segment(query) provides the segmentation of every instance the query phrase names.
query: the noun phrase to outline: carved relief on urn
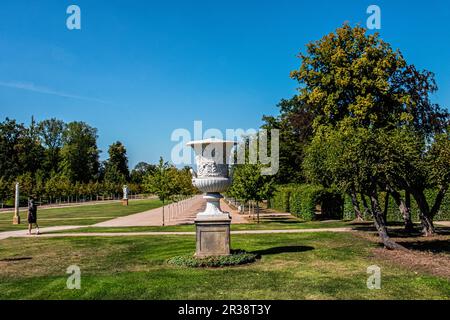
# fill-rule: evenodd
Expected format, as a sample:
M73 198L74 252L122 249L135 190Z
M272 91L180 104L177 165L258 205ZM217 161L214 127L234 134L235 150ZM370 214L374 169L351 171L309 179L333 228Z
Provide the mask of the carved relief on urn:
M202 155L198 155L196 156L196 160L198 171L198 176L201 177L228 177L228 165L226 164L219 164L214 161L214 159L208 158Z
M201 191L206 193L205 198L209 204L208 199L213 198L221 198L220 193L225 191L231 186L231 179L229 178L228 165L228 160L230 157L232 148L236 143L233 141L226 141L215 139L207 139L205 140L193 141L186 144L193 148L196 154L197 172L193 172L193 185ZM206 214L221 213L220 208L214 208L214 210L207 210L201 214ZM215 201L213 205L217 205Z

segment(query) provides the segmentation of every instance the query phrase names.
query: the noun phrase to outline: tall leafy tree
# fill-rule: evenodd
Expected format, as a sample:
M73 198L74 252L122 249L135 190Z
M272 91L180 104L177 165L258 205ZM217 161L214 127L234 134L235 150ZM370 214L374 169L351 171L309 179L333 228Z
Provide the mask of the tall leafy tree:
M4 201L11 197L10 191L11 187L10 187L12 183L9 181L4 177L0 177L0 201L3 204Z
M413 133L420 145L416 150L417 159L425 157L427 150L423 147L433 142L437 134L442 133L448 121L448 114L436 104L432 104L430 97L437 89L433 74L427 70L419 71L412 65L408 65L401 53L393 50L391 46L380 38L378 34L369 35L364 28L345 26L317 41L308 44L306 52L299 55L302 60L301 67L290 75L300 83L298 97L314 116L313 126L314 134L326 142L321 146L316 142L313 147L323 150L319 153L309 149L309 159L306 163L307 170L324 183L337 183L336 178L340 176L342 188L354 196L357 190L370 197L375 224L386 223L376 215L378 189L386 190L391 194L405 213L409 210L405 207L408 201L402 199L398 190L405 190L413 195L420 207L422 220L426 233L432 233L432 225L428 221L427 205L421 205L424 188L431 185L429 176L421 174L423 162L417 161L412 174L399 158L394 158L390 152L394 145L397 151L402 150L407 154L411 154L406 141L399 140L389 142L384 138L393 135L398 128L405 128ZM341 149L330 148L334 144L342 147L344 142L347 150L354 150L353 159L347 163L343 161ZM377 154L368 146L359 142L365 139L357 134L362 132L372 138L365 143L374 143L379 149ZM336 171L325 170L323 175L315 169L319 167L332 168L339 159L343 167ZM414 184L406 179L392 178L396 170L398 176L415 176ZM347 132L355 133L359 140L350 139L346 136ZM385 232L385 227L378 228L380 235ZM333 130L340 132L342 136L334 136ZM351 149L357 146L362 150ZM369 172L372 178L367 181ZM319 162L313 163L312 158Z
M111 183L115 185L122 185L126 183L127 181L126 176L120 171L119 170L117 166L113 164L106 163L105 167L104 180L105 181Z
M260 164L251 164L247 163L245 164L236 165L233 167L232 184L229 193L235 198L244 200L246 202L252 200L256 202L257 214L257 220L259 224L259 203L270 198L274 191L274 180L272 176L264 175L261 174L263 166Z
M131 172L130 177L130 178L133 183L140 184L142 183L145 176L149 174L151 174L156 170L156 166L145 162L139 162L134 168Z
M192 175L190 171L190 167L185 167L181 169L171 168L173 169L172 174L174 174L175 193L185 196L189 196L197 193L199 191L193 186L192 181Z
M304 155L304 148L310 140L312 135L312 123L314 116L298 97L294 96L293 98L288 100L284 99L277 105L280 110L280 114L278 117L268 116L263 117L264 124L262 128L267 130L278 129L280 134L279 137L279 169L275 177L275 181L280 184L291 183L301 183L305 181L303 173L299 168L298 164L302 163Z
M7 118L6 117L5 121L0 123L0 175L9 178L13 178L17 176L22 172L20 166L20 153L22 142L24 136L26 136L25 129L23 125L19 124L14 120Z
M376 130L363 128L350 129L342 126L337 127L325 126L317 131L310 145L307 150L304 165L305 170L313 181L320 181L322 175L326 175L329 182L344 192L357 191L368 197L375 226L384 245L390 249L402 248L389 238L383 211L380 206L379 193L379 186L385 179L385 164L382 159L380 140L381 129Z
M430 143L426 143L417 132L411 132L411 130L396 130L385 136L384 143L389 152L386 152L383 161L386 165L387 171L386 183L393 189L403 189L412 194L417 203L420 212L419 216L421 221L423 234L429 236L435 233L433 222L434 217L438 213L445 195L448 191L450 183L450 134L447 132L435 135ZM426 197L426 189L432 189L436 191L436 196L433 200Z
M0 123L0 175L7 177L10 179L29 172L33 175L41 168L43 157L43 148L40 143L35 122L33 118L29 127L28 128L23 125L18 123L14 120L6 119L4 122Z
M38 123L38 131L42 144L45 149L45 162L43 165L47 173L53 172L57 172L60 168L60 163L61 157L60 153L63 143L63 134L66 126L63 121L54 118L45 120Z
M398 123L399 119L409 119L405 113L405 103L409 97L404 89L402 80L406 66L406 62L400 53L393 50L389 44L380 39L378 34L368 35L364 28L345 25L319 40L308 44L306 53L300 53L299 57L302 61L300 68L291 73L291 77L300 83L299 92L299 97L312 111L316 116L314 125L325 124L336 124L342 120L360 126L374 126L381 127Z
M256 202L257 214L257 219L259 224L259 203L270 198L274 192L275 186L275 178L271 175L267 175L263 174L264 165L259 161L253 162L256 159L250 159L250 154L257 154L259 159L259 133L254 136L250 136L244 137L244 139L235 151L235 157L240 158L245 160L245 163L233 165L232 170L232 184L228 193L233 196L246 202L252 200Z
M160 163L156 166L156 170L151 174L147 175L144 179L144 187L147 192L157 195L159 199L163 202L162 215L162 224L164 227L165 223L164 210L164 205L166 201L176 194L176 190L175 175L173 174L174 168L169 165L169 163L164 161L164 160L161 156L159 162Z
M129 173L127 153L125 146L120 142L118 141L110 145L108 150L109 158L105 164L105 179L109 179L111 181L122 181L124 182L129 180Z
M364 28L345 25L321 39L308 44L306 52L299 55L302 60L300 68L291 73L291 77L300 83L298 97L314 116L315 127L322 124L335 125L342 122L354 126L382 128L389 128L407 125L424 134L434 134L443 130L448 122L448 113L438 105L431 102L430 97L437 89L433 73L426 70L418 71L415 66L407 63L400 51L394 51L391 46L380 38L378 33L368 34Z
M99 151L97 147L97 129L94 128L83 122L70 122L67 126L63 134L63 146L61 152L62 161L61 162L62 173L72 181L88 182L97 177L99 166Z
M31 122L28 128L24 128L23 134L16 147L18 151L19 157L20 170L21 174L31 173L32 178L34 181L34 177L38 170L40 170L44 161L44 149L41 143L38 132L38 128L33 116Z

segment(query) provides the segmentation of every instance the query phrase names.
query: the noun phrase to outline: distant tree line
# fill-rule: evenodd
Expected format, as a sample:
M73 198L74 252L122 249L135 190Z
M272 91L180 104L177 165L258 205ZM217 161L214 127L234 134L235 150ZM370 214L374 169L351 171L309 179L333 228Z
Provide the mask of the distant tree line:
M143 162L138 163L133 170L129 171L126 147L119 141L112 143L108 149L108 158L105 162L99 160L100 152L97 145L97 130L86 123L77 121L68 123L54 118L37 122L32 118L30 125L26 126L12 119L6 118L0 125L0 202L11 202L14 195L14 184L19 181L22 195L43 198L48 202L86 200L92 200L99 196L121 195L123 185L127 184L132 193L150 192L145 186L144 180L156 172L157 166ZM186 175L186 170L173 169L180 176Z

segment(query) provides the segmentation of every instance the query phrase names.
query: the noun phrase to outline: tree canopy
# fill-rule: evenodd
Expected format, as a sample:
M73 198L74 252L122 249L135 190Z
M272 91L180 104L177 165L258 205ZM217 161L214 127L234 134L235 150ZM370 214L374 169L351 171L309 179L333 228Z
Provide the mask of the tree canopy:
M394 247L387 234L383 213L379 206L379 192L383 191L394 198L407 217L406 199L402 198L400 190L412 195L418 204L424 234L434 234L433 219L449 186L448 171L450 164L448 156L450 148L448 131L449 115L447 111L431 101L431 97L437 90L434 74L427 70L419 70L413 65L408 63L399 50L395 50L377 34L368 34L366 28L344 25L336 31L308 44L305 52L298 54L302 65L291 73L291 77L299 83L298 94L289 100L284 100L279 104L280 115L276 117L265 117L264 128L280 128L280 167L287 168L288 176L276 178L281 183L295 182L298 177L349 193L356 200L356 192L370 199L370 208L381 237L387 246ZM426 188L438 189L438 195L431 205L424 195ZM294 168L296 163L304 163L300 168Z
M94 128L83 122L72 122L67 125L67 127L62 136L63 144L61 152L61 172L73 182L79 181L82 182L89 182L98 172L100 164L99 161L99 155L100 151L97 147L97 129Z

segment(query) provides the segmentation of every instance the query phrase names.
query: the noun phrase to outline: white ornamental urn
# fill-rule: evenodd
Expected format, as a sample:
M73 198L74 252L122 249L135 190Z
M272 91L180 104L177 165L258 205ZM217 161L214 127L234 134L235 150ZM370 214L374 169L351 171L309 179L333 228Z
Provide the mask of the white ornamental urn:
M231 150L237 142L210 138L210 139L192 141L186 144L194 149L197 168L197 172L191 171L193 176L192 183L196 188L205 193L204 198L206 201L206 210L197 214L197 218L219 216L228 214L221 211L220 206L221 193L227 191L231 184L231 179L229 175L229 160L231 157Z

